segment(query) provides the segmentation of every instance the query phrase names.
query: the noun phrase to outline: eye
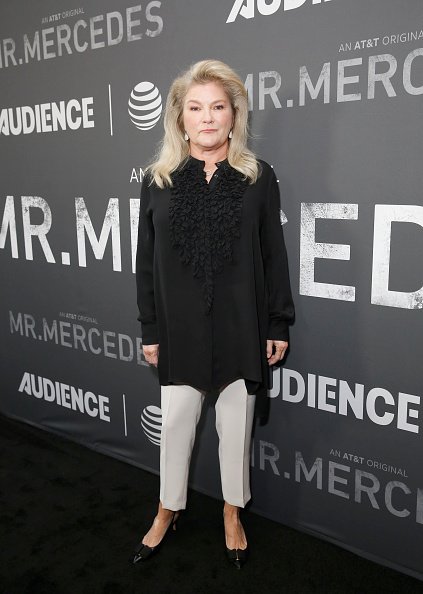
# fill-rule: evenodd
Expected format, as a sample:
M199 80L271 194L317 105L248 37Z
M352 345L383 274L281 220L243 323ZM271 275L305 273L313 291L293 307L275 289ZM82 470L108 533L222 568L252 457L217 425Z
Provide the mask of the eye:
M220 110L224 109L225 106L223 104L219 104L215 106L215 108L216 110Z
M195 111L199 110L199 107L195 106L191 106L190 109L191 111Z

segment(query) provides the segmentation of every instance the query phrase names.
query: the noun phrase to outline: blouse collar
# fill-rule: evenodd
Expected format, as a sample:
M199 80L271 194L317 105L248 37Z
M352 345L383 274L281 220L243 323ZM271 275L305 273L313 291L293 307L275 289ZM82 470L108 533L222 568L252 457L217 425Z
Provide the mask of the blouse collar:
M187 166L191 168L199 170L203 170L205 165L205 161L197 159L191 155L189 155L186 165ZM218 168L223 166L227 166L228 164L228 160L227 158L223 160L215 163Z

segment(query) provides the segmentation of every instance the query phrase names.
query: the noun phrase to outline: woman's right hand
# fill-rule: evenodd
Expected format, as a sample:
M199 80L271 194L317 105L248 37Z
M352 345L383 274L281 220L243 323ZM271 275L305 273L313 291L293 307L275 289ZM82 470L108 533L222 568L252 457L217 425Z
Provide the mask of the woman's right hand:
M143 345L143 353L145 358L148 363L156 367L158 366L158 362L159 344L155 345Z

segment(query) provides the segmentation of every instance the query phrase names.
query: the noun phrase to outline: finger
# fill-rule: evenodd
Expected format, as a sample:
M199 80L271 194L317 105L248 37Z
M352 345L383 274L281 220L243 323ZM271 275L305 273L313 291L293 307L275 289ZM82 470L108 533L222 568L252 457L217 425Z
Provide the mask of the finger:
M157 366L158 364L158 352L153 352L155 353L148 353L144 355L146 361L151 365Z
M281 360L284 358L286 351L288 347L288 342L284 341L279 341L275 343L276 354L275 352L275 355L279 358L277 359Z
M286 350L286 348L278 348L280 349L276 349L276 351L274 355L269 359L268 360L268 364L271 365L275 364L276 362L281 361L284 357Z
M283 347L278 348L277 346L276 350L275 355L276 356L281 359L284 356L286 349L287 348Z
M271 357L273 352L273 341L271 340L267 340L266 346L266 350L267 358Z
M268 360L268 364L271 365L275 364L278 360L279 362L279 358L277 353L274 353Z

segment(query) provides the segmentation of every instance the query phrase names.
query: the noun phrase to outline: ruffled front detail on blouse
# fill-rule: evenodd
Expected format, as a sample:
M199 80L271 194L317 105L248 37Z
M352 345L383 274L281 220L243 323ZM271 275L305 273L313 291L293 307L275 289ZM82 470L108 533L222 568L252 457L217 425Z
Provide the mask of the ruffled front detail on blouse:
M214 275L222 271L225 263L231 261L233 256L233 242L240 234L243 195L248 183L240 172L231 167L226 160L218 164L217 178L211 187L205 180L204 162L190 157L185 166L175 172L172 176L173 183L169 208L170 237L172 245L177 249L182 263L192 267L193 275L201 284L205 305L205 311L208 315L212 308L214 292Z

